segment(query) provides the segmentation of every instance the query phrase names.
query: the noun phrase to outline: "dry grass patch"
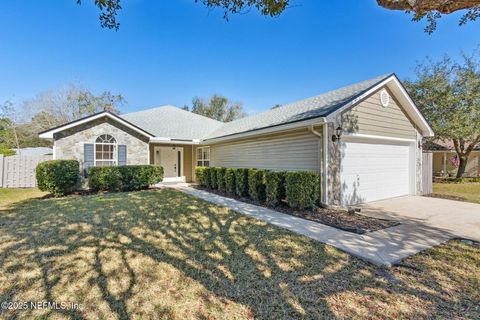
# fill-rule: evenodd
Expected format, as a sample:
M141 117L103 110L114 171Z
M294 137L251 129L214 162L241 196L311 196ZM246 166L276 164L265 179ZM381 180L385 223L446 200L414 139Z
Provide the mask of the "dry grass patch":
M405 318L454 317L474 318L480 316L479 301L480 247L455 241L408 259L403 266L387 269L375 267L334 248L189 196L173 190L164 190L82 196L72 196L60 199L41 199L27 200L0 211L0 301L49 301L79 303L84 307L79 310L54 310L0 311L0 318L29 319L35 317L94 319L265 319L302 318L310 319L329 318Z
M443 195L450 196L461 199L464 201L466 201L480 204L480 183L433 183L433 194L441 196Z

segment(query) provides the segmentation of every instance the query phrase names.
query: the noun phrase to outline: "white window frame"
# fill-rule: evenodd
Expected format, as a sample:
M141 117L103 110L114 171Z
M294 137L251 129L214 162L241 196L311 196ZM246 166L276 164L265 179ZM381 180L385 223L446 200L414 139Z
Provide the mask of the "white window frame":
M110 166L117 166L118 164L118 143L116 138L112 135L107 133L108 134L102 134L98 136L95 140L94 145L94 166L98 166L96 161L101 162L112 162L114 163ZM113 147L113 158L108 160L102 159L97 160L97 156L96 158L97 152L97 145L102 145L100 146L107 145L112 145ZM96 142L101 136L109 136L113 138L115 142L114 143L110 143ZM102 149L102 155L104 154Z
M197 150L196 157L195 162L196 160L196 166L206 166L205 163L208 162L208 168L211 164L211 151L210 146L206 146L202 147L198 147ZM208 157L204 158L204 156L206 153ZM199 154L201 155L201 156L199 160ZM204 151L209 151L205 153L204 152Z

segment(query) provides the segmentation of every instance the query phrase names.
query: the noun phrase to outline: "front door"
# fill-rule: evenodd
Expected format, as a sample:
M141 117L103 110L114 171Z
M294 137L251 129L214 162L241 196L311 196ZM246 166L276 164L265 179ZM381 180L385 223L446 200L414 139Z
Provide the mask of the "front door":
M164 181L183 181L183 170L182 166L183 160L183 148L179 147L155 147L154 149L155 155L154 159L154 163L163 167L164 171Z

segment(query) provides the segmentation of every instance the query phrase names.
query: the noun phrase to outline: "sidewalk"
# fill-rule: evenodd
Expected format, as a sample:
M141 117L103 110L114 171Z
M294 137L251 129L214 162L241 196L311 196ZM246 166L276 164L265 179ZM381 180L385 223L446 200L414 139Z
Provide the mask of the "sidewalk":
M390 266L409 256L447 241L455 236L445 231L415 222L404 221L397 226L361 235L341 230L315 222L296 217L258 206L246 203L193 188L185 184L174 184L168 186L217 205L227 207L238 212L267 222L276 226L284 228L311 238L320 242L328 244L377 265Z

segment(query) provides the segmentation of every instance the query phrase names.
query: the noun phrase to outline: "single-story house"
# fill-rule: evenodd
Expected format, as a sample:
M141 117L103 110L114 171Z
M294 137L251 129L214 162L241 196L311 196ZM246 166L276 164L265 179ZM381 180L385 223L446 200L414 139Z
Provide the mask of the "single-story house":
M389 74L325 93L321 95L288 104L227 123L217 121L170 106L166 106L120 115L103 112L86 117L40 133L40 137L53 140L53 158L58 159L77 159L83 167L113 165L158 164L164 167L166 181L195 181L195 170L197 166L249 167L275 170L316 171L321 175L321 200L326 205L348 205L400 196L417 194L421 192L422 148L422 138L434 136L432 130L395 74Z
M425 143L424 150L433 153L433 173L434 177L439 177L456 176L458 165L457 155L452 141L442 141L436 140L438 141L430 141ZM464 177L476 177L480 176L480 145L477 145L471 153L468 159Z

